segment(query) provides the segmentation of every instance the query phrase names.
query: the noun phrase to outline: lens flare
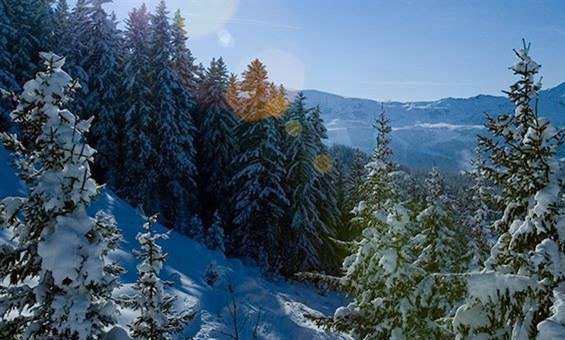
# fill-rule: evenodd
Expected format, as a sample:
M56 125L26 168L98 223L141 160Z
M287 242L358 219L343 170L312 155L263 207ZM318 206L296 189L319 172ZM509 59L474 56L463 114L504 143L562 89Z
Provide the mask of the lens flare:
M188 32L191 37L201 37L215 34L221 30L233 17L236 11L238 4L238 0L212 1L206 1L189 0L185 1L179 2L177 6L180 7L182 14L187 17L187 28Z
M302 132L303 128L301 124L301 123L296 120L291 120L285 124L285 130L287 134L293 137L298 137Z
M314 165L317 171L324 174L329 173L333 168L333 163L332 159L329 155L325 154L320 154L315 158L314 163Z
M227 48L233 47L234 43L234 41L233 37L230 32L224 29L223 29L219 31L218 31L217 35L220 46Z

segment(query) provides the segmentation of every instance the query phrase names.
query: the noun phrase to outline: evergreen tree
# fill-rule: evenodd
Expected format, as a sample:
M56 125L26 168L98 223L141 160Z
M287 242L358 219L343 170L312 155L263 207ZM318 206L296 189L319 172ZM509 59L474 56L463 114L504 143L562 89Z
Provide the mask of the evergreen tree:
M124 106L125 110L124 152L123 163L116 182L117 192L134 205L142 205L149 211L157 210L154 200L148 193L154 192L158 181L156 158L157 149L152 135L155 133L157 116L152 101L148 43L150 17L144 4L138 9L134 9L129 13L129 17L126 23L125 43L129 53L126 55L122 87L124 92Z
M548 121L538 116L535 104L541 85L534 80L541 66L529 57L529 47L524 42L524 48L515 51L518 61L511 69L520 78L507 93L516 108L513 114L489 117L487 126L492 137L480 136L480 145L489 157L489 162L482 167L486 177L500 189L504 207L503 215L492 224L500 236L493 247L482 272L470 276L468 280L469 295L464 305L458 309L453 323L457 331L464 336L475 336L524 339L535 338L543 322L546 326L554 316L551 306L559 307L564 277L562 262L565 245L563 235L563 190L561 181L562 171L555 156L558 147L562 141L562 133L551 126Z
M79 41L85 42L81 52L79 64L88 76L87 83L88 92L84 98L83 118L87 118L96 114L97 119L93 121L92 132L92 138L98 151L96 159L96 176L107 181L113 188L116 181L116 172L122 156L120 148L124 123L123 116L121 112L120 101L121 95L120 91L121 75L123 63L123 54L121 48L121 38L116 26L115 18L107 14L103 8L103 4L111 2L111 0L88 0L85 5L86 22L81 23L82 27L78 32L86 36L79 36Z
M293 101L285 116L286 138L285 152L287 161L287 178L286 183L289 189L288 196L290 206L287 212L290 229L288 244L295 245L285 249L289 255L285 255L286 261L285 270L296 271L319 270L323 268L321 261L321 251L327 237L331 232L322 219L322 212L318 210L318 200L323 194L317 186L319 175L316 169L316 160L318 149L316 132L308 119L310 110L305 107L305 98L300 91Z
M239 87L243 93L239 98L241 107L237 114L242 118L237 131L241 152L235 161L235 174L232 180L231 185L235 193L235 210L234 221L237 226L235 238L237 246L235 251L240 255L249 256L256 259L262 266L277 270L280 264L280 255L278 244L281 233L281 220L288 205L284 190L281 185L285 177L284 160L284 155L281 151L281 139L280 132L277 127L278 112L273 112L269 103L267 73L263 64L258 60L253 60L243 75L243 79Z
M469 199L464 201L465 207L461 207L463 218L462 223L466 230L471 232L471 237L468 242L471 246L472 257L471 268L476 269L484 267L484 261L490 256L490 250L496 241L497 237L495 231L491 229L491 224L496 214L496 210L495 203L496 197L490 184L484 175L482 170L486 164L479 150L477 157L473 163L474 169L470 174L473 184L469 191L468 196L470 195ZM460 193L464 195L468 193Z
M0 88L13 91L18 93L25 81L34 77L40 63L39 52L45 50L50 50L52 41L51 34L54 26L50 0L5 0L0 3ZM12 102L8 100L0 100L0 131L7 130L12 122L7 115L13 108Z
M66 52L69 52L68 49L71 49L73 30L72 32L71 21L70 8L68 4L67 0L58 0L56 3L53 16L55 23L53 32L56 38L56 40L53 46L54 50L62 55Z
M161 239L168 239L168 234L157 234L152 229L152 225L156 222L157 216L148 217L144 225L145 232L138 234L136 238L140 244L141 250L133 254L142 262L137 265L139 278L134 285L135 295L131 297L124 297L124 304L140 314L130 325L132 336L137 339L146 339L153 340L172 339L172 335L180 333L186 324L193 318L194 314L187 312L174 312L173 307L177 297L165 293L164 287L173 284L167 281L162 281L159 275L168 256L162 252L162 248L156 243Z
M383 219L375 218L375 214L386 213L388 207L394 195L390 176L395 167L391 160L392 152L390 145L391 140L389 135L392 130L390 124L390 122L383 108L380 114L374 125L377 132L376 144L370 161L365 167L365 171L361 172L359 156L354 162L354 174L355 185L353 194L361 199L354 210L355 214L354 223L358 225L361 230L368 227L373 227L379 232L384 232L383 226L379 221ZM361 184L357 182L361 180Z
M199 164L201 199L202 215L205 221L212 221L212 216L216 210L229 219L231 215L231 202L226 198L230 197L229 181L233 175L232 164L238 152L236 136L234 134L237 123L237 117L227 101L226 93L228 85L227 69L221 58L217 60L213 59L200 86L200 98L201 116L200 135L198 146Z
M182 85L173 65L174 55L174 47L172 43L172 29L168 19L168 12L164 1L161 1L151 19L149 46L149 61L151 85L150 90L153 109L156 116L152 142L157 152L154 159L158 181L156 196L157 210L150 210L154 212L159 210L162 214L163 222L167 225L181 230L188 224L188 213L196 211L196 189L194 177L196 173L196 168L194 163L195 151L193 140L195 130L192 119L191 112L195 104L190 95Z
M55 10L55 19L63 21L63 25L56 25L56 31L61 36L57 40L54 49L58 54L65 55L66 60L65 64L69 74L80 83L80 87L77 91L77 94L69 104L70 109L82 113L86 106L85 102L89 91L88 84L89 76L83 67L83 57L90 53L85 49L89 41L89 35L90 23L89 16L92 8L89 3L89 0L77 0L75 5L69 14L65 13L66 7L66 1L60 0ZM68 27L65 27L65 21L68 15ZM85 113L84 118L88 118Z
M173 55L173 67L178 76L181 83L188 93L195 97L198 91L199 85L199 77L200 73L199 68L195 63L195 59L192 55L191 51L187 48L186 43L188 39L187 33L185 29L185 20L182 16L179 9L174 14L172 29L172 41L174 50Z
M206 233L206 245L208 249L220 251L225 253L224 239L224 235L223 222L221 216L219 212L215 212L213 218L213 223L208 229Z
M18 98L18 106L11 116L27 140L25 145L14 135L3 134L5 145L16 153L20 179L29 187L28 197L10 197L0 201L0 225L5 226L14 236L14 242L1 247L0 278L0 333L1 338L98 338L105 328L115 322L116 311L111 294L117 283L117 276L122 270L106 258L109 253L117 248L120 238L118 230L112 217L100 211L94 218L87 215L87 208L100 189L90 174L90 164L95 151L85 141L84 137L90 125L90 121L82 121L64 107L77 84L61 69L65 60L51 53L41 53L47 69L24 85L23 93Z
M390 208L389 213L380 223L386 225L385 232L379 232L373 228L368 228L363 231L363 237L352 244L352 254L345 259L343 264L344 276L338 280L341 289L354 299L349 305L337 309L330 319L318 319L319 323L341 331L350 332L359 339L418 338L425 334L429 335L427 315L421 312L413 295L414 288L424 275L423 270L412 263L415 257L413 244L411 240L415 227L410 213L401 203Z
M454 215L449 205L449 199L446 194L444 182L435 166L430 173L426 181L427 193L426 201L427 205L423 211L418 214L417 219L421 228L418 235L419 243L419 252L417 261L417 265L429 273L457 273L466 268L460 244L462 239L461 231L456 229Z
M336 171L334 167L333 160L330 156L328 149L324 141L328 139L327 130L321 117L320 107L316 106L308 115L308 122L312 130L316 156L314 162L317 173L317 177L315 185L314 198L321 221L327 226L327 230L323 231L329 236L335 236L335 233L339 219L339 212L336 199L337 195L335 186L336 178ZM334 244L328 240L324 240L323 264L329 271L335 271L339 268L339 264L336 250Z
M349 199L355 207L359 202L364 201L364 196L363 189L366 178L366 162L361 151L356 150L351 167L349 178L350 184L348 194Z

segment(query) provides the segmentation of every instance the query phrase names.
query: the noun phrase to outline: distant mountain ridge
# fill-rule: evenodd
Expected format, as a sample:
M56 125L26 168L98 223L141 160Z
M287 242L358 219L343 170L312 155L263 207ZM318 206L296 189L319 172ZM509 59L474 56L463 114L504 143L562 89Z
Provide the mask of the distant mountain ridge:
M375 142L375 135L372 124L383 106L391 120L393 128L392 138L396 162L420 169L425 169L437 166L446 171L458 171L468 168L476 146L476 136L484 127L486 113L495 115L513 112L513 106L505 96L479 95L468 98L446 98L435 101L405 102L381 102L368 99L350 98L315 90L303 90L308 105L312 106L319 105L328 130L330 143L339 143L359 148L367 152L371 151ZM565 127L565 82L555 87L540 91L538 110L541 116L548 118L556 126Z

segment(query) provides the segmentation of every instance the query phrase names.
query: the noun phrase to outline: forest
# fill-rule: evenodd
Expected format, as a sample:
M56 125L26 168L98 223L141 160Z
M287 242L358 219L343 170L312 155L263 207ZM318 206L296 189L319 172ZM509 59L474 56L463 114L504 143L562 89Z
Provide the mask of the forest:
M517 50L510 71L516 80L505 92L515 109L507 114L487 116L469 172L451 174L433 166L427 173L394 163L390 136L392 129L385 105L375 115L376 144L372 154L330 142L320 107L309 107L302 92L289 91L269 79L268 68L260 59L253 59L241 74L231 73L220 55L203 66L192 54L185 20L179 11L171 12L164 0L151 12L144 4L131 10L123 28L104 7L108 0L79 0L71 7L66 0L0 0L0 129L2 142L13 158L11 163L26 191L20 196L0 197L0 231L11 236L0 240L0 339L111 339L112 327L122 327L128 339L177 339L198 311L181 307L161 272L168 258L161 246L173 231L259 270L264 278L314 286L323 294L342 294L346 303L328 315L304 313L313 326L355 339L535 339L565 338L565 208L563 161L556 156L563 141L563 131L546 120L536 106L541 87L540 66L530 55L530 44L524 40ZM103 190L110 190L137 210L145 219L136 238L137 280L129 294L117 294L124 268L109 255L119 251L122 243L121 227L109 212L90 208ZM117 314L124 307L136 315L130 325L119 324ZM234 334L218 333L217 338L240 338L236 322ZM155 223L167 227L169 234L155 231Z

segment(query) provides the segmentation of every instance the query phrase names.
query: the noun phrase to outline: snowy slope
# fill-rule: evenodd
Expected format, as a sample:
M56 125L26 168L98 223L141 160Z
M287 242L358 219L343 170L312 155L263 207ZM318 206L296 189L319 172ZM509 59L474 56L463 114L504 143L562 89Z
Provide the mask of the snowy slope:
M309 106L321 105L322 117L327 125L330 142L348 145L370 152L374 146L375 136L372 125L383 104L390 118L393 129L392 138L396 161L402 164L421 169L428 169L435 164L445 170L455 171L467 168L469 158L473 155L476 144L476 135L481 132L485 119L485 113L498 114L511 112L513 107L506 97L500 96L479 95L471 98L449 98L428 102L380 102L366 99L350 98L313 90L303 90ZM548 118L557 126L565 126L565 83L556 87L540 92L539 111L541 115Z
M302 284L291 284L277 279L269 280L262 278L257 268L244 266L238 259L227 259L219 252L210 251L199 243L172 232L169 239L162 242L164 250L169 254L168 261L162 273L162 277L173 282L172 292L180 297L177 308L191 306L198 314L179 338L192 337L199 339L227 339L233 333L232 320L229 316L227 308L230 298L226 283L226 277L230 279L235 289L234 295L241 316L238 321L241 325L248 313L249 318L240 335L240 339L251 339L259 316L259 321L256 334L259 339L339 339L344 337L337 334L324 332L303 317L304 313L321 313L331 315L337 307L345 303L344 299L335 295L321 296L315 288ZM100 209L106 210L114 215L121 229L125 241L120 251L114 256L127 271L123 279L124 285L119 292L127 294L136 278L136 261L131 254L131 250L137 248L135 237L140 230L143 222L139 214L125 202L118 198L110 190L104 190L91 209L93 212ZM25 189L14 175L14 171L8 164L10 155L0 145L0 198L25 193ZM205 273L211 262L216 262L221 277L213 287L206 284ZM135 316L131 311L123 309L119 323L128 324ZM0 243L8 241L9 237L5 231L0 231ZM161 232L166 230L158 225L157 230Z

